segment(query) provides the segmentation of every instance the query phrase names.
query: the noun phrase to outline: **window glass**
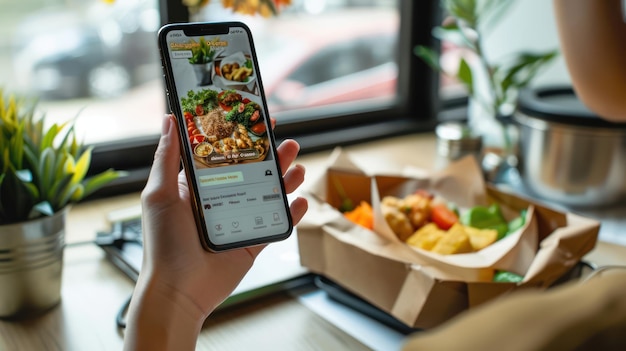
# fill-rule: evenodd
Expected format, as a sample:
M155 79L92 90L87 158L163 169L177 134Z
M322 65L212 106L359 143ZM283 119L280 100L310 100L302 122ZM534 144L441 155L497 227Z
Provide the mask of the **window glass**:
M460 59L467 56L466 49L461 47L450 41L442 40L440 44L440 65L444 71L450 73L448 74L440 73L440 95L443 100L467 96L467 91L463 84L455 77L458 71Z
M160 24L157 0L121 0L110 3L102 0L4 0L0 17L0 84L6 91L15 91L38 100L40 109L47 114L48 122L63 122L77 117L76 124L77 130L87 143L125 139L147 134L158 134L159 118L165 111L161 74L155 34Z
M161 115L167 111L155 33L160 25L158 0L0 0L4 5L0 17L0 87L38 98L40 109L46 113L49 122L61 122L77 117L76 130L87 143L117 142L140 137L158 135ZM344 115L354 111L375 109L379 106L392 106L398 97L398 44L400 16L400 0L295 0L276 17L241 15L222 7L222 1L213 0L191 19L201 21L241 20L252 28L270 112L282 124L302 118L301 111L306 111L306 118L329 117L334 109ZM325 108L316 113L318 107Z
M396 95L397 66L396 53L399 24L399 14L397 1L385 0L294 0L291 6L284 8L278 16L267 18L259 16L251 17L234 13L229 9L222 9L220 1L213 1L194 17L197 21L241 20L250 26L253 33L264 86L270 113L285 121L300 110L379 98L381 103L391 103Z

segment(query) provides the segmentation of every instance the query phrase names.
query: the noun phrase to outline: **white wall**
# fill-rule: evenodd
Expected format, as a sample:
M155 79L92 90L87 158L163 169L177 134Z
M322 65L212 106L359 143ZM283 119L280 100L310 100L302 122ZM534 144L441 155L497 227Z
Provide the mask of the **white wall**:
M546 51L559 48L558 34L551 0L516 0L505 15L485 38L485 50L491 60L498 60L510 54L522 51ZM563 57L559 56L548 66L541 70L539 75L533 80L532 85L537 86L559 84L570 84L570 78Z

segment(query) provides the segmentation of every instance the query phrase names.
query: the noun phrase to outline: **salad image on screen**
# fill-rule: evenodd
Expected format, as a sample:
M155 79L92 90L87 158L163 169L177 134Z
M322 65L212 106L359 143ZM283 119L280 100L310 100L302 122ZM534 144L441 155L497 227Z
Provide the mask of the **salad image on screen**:
M187 96L181 98L181 104L191 144L194 151L197 166L211 167L225 164L260 161L264 160L267 154L269 143L267 136L263 113L259 104L244 96L245 93L232 89L225 90L211 89L203 89L198 91L191 90L187 92Z

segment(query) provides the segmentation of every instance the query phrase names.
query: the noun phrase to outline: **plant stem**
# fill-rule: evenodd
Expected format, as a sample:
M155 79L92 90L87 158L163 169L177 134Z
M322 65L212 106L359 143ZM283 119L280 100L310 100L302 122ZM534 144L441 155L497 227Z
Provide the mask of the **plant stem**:
M490 88L489 94L490 94L493 102L490 108L494 118L497 118L500 112L499 106L505 101L505 92L500 90L496 81L493 68L486 59L482 46L482 37L479 31L475 29L476 35L475 50L481 64L487 75L488 80L487 81ZM512 143L511 138L507 130L507 127L504 123L497 121L500 125L504 143L503 150L506 154L510 154L512 151ZM474 92L479 92L476 88Z

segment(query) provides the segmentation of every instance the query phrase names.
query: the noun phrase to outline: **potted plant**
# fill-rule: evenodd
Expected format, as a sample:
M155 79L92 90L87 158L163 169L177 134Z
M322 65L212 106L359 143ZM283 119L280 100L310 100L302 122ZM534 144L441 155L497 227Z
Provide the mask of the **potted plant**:
M87 147L78 142L72 123L46 125L44 115L39 115L36 109L36 103L29 103L14 94L9 94L0 88L0 184L0 317L16 317L47 309L56 304L60 299L60 289L66 215L71 204L80 200L121 176L122 172L111 170L93 176L87 177L91 159L92 147Z
M190 41L192 57L188 58L188 62L192 65L199 86L203 86L212 84L212 73L216 54L216 50L209 44L206 41L203 37L200 37L198 42L192 39Z
M456 79L463 84L469 95L468 123L474 133L483 136L484 145L499 148L505 154L511 154L515 151L511 135L512 129L507 123L516 108L519 91L529 84L541 69L551 62L558 54L557 49L544 52L520 52L500 60L496 60L485 52L484 43L485 36L503 16L513 3L513 0L441 0L444 13L448 16L441 25L433 28L433 35L440 40L449 42L461 49L464 54L459 57L457 69L453 71L446 71L440 64L438 51L420 45L413 51L432 68Z

